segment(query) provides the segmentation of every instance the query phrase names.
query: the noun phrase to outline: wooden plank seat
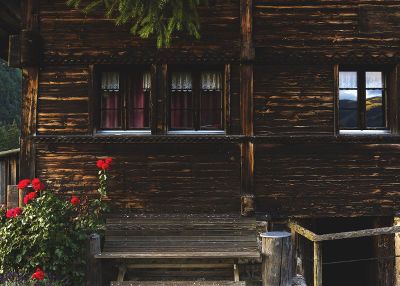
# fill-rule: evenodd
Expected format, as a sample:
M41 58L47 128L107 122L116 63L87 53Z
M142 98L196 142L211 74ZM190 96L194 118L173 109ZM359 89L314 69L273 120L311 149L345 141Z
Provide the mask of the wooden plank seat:
M125 281L123 282L113 282L112 281L111 286L244 286L246 285L244 281Z
M177 215L166 215L152 214L150 215L121 215L108 217L106 223L105 241L103 251L95 257L101 259L115 259L119 264L118 282L123 282L127 268L165 267L172 268L193 268L226 267L232 267L235 282L239 280L239 273L236 261L240 258L258 258L260 255L257 244L256 231L256 221L252 218L246 218L235 215ZM143 263L149 259L168 260L168 264L152 263ZM175 264L173 260L181 260ZM189 259L190 263L182 262Z

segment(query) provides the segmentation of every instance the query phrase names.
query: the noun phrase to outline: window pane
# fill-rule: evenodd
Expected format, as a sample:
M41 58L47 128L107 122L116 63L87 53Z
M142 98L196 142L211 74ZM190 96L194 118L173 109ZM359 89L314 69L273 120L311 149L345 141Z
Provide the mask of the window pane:
M121 128L121 101L119 77L119 72L103 72L101 76L101 122L100 127L106 129L112 129Z
M383 98L383 90L367 90L366 97L367 95L366 102L366 117L367 127L385 127L384 117Z
M357 90L339 90L339 114L340 128L356 128L358 125L358 118L357 95Z
M136 73L131 75L130 76L128 82L129 87L128 90L128 100L129 124L129 128L138 129L149 128L149 106L151 83L151 78L150 73Z
M101 128L108 129L121 128L121 100L120 95L118 91L102 91L102 105L101 124Z
M350 72L345 71L347 72L340 72L339 75L339 88L357 88L357 72L353 72L349 71Z
M171 93L171 127L174 129L193 129L193 123L192 112L193 108L192 91L176 91Z
M222 129L222 91L203 91L201 101L201 124L200 124L203 129Z
M366 88L383 88L383 76L382 72L366 72Z
M192 78L191 73L177 72L172 74L171 79L171 95L170 102L171 106L170 119L172 129L194 129L193 118L193 105L192 82Z

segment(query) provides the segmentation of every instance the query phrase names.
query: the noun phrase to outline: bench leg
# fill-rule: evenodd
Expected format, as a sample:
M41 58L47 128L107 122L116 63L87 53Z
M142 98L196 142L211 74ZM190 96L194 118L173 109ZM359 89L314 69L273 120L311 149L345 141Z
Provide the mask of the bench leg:
M126 265L124 264L125 265L120 265L119 268L117 280L119 282L123 282L124 280L124 279L127 269Z
M239 272L239 268L237 263L236 262L233 266L234 270L233 268L234 272L234 281L236 282L240 281Z

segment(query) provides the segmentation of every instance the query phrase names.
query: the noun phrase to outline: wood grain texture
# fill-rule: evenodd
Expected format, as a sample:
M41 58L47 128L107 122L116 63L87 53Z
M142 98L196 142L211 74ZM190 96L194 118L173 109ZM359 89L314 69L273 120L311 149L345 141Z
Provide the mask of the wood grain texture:
M116 282L111 282L111 286L245 286L247 282L241 281L236 282L234 281L130 281L118 282L114 281Z
M69 134L85 134L89 133L89 108L88 104L89 100L89 68L80 66L60 66L58 67L46 67L40 71L40 77L38 103L37 130L37 134L50 134L54 135Z
M320 58L320 62L331 59L348 64L348 60L364 62L366 56L370 62L374 60L373 55L378 58L387 57L394 61L399 59L392 55L400 45L398 23L400 6L397 1L361 0L352 0L348 1L336 0L326 1L322 0L280 1L276 0L272 1L258 0L254 2L254 45L256 49L256 56L257 60L287 61L289 56L292 61L305 61L315 58Z
M283 65L279 66L275 65L267 66L256 65L254 73L254 129L255 135L269 135L278 134L283 135L308 134L333 134L334 128L334 117L333 66L287 66Z
M83 194L94 192L97 187L97 171L95 165L97 158L103 156L112 156L115 160L115 164L111 173L111 185L108 193L111 203L121 207L131 208L151 212L217 212L222 213L228 211L240 213L240 151L237 145L227 145L203 144L199 145L171 144L164 145L154 144L144 144L124 145L122 149L120 144L82 144L78 145L68 144L38 144L37 167L42 179L53 189L64 194L75 192Z
M132 36L129 32L130 25L118 26L111 20L106 18L100 9L86 15L76 10L66 6L65 1L61 0L54 1L40 0L40 26L44 50L44 61L48 63L57 62L92 62L102 58L106 61L122 62L126 61L137 62L152 62L160 60L180 63L194 60L202 62L208 58L216 59L239 59L240 49L240 24L239 20L240 9L238 1L218 1L211 7L201 7L199 11L201 28L201 40L196 40L181 34L173 38L171 48L158 50L155 39L142 39Z
M393 211L399 203L398 188L399 165L397 159L399 155L399 145L395 144L265 144L256 146L255 154L255 193L257 200L257 211L286 216L350 216L373 215L393 215Z

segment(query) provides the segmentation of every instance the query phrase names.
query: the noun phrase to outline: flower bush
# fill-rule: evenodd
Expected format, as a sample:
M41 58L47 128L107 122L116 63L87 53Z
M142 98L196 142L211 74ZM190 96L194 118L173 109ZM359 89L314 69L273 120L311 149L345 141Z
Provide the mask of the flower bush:
M74 196L67 198L63 198L46 189L44 184L37 178L32 180L24 179L18 185L22 188L33 188L24 198L24 207L0 211L0 275L15 272L25 275L30 275L30 284L9 284L13 285L46 285L48 275L56 274L62 285L84 285L85 255L85 243L88 235L102 230L104 225L102 215L108 209L104 199L107 194L107 177L105 173L110 167L112 159L101 160L108 166L97 164L99 171L99 183L98 196L91 200L87 196L81 197Z

